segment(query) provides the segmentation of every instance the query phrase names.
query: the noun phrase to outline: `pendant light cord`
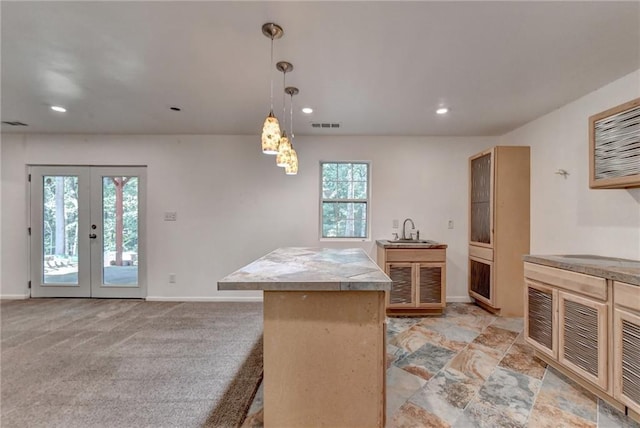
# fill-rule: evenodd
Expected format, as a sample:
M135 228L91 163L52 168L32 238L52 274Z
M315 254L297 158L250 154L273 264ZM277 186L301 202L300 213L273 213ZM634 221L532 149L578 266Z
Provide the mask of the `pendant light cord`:
M271 39L271 45L270 66L270 111L273 112L273 37L274 37L272 32Z
M292 143L293 141L294 136L293 131L293 93L291 93L290 96L290 139Z
M283 70L283 116L283 121L286 120L286 90L285 92L286 84L286 68L284 72ZM286 124L283 123L282 130L283 128L283 133L286 128Z

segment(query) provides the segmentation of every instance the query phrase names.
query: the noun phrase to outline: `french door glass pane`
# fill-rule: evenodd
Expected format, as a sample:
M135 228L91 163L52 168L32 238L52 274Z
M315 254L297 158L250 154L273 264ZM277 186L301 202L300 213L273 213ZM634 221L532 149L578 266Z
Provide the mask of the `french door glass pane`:
M137 177L128 177L116 176L114 177L103 177L102 195L103 201L103 269L102 281L104 285L138 285L138 209L139 201Z
M78 285L78 176L43 176L43 253L42 268L43 284L53 284Z

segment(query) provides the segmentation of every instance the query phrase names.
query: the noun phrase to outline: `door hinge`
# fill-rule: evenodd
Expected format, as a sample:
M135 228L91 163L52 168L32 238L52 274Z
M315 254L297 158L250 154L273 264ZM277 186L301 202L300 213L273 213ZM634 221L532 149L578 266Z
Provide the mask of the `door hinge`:
M28 227L28 233L30 237L31 234L31 227Z
M28 288L31 289L31 285L32 285L31 281L28 281Z
M28 174L28 181L31 182L31 174Z

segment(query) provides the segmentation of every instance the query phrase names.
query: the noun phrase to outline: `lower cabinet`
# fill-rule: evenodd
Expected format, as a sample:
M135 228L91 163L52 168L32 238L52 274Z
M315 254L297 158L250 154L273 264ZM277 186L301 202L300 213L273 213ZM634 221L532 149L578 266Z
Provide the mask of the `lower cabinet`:
M637 413L640 413L640 295L640 287L616 282L614 282L614 301L615 305L613 321L614 351L614 397Z
M444 249L417 249L409 251L398 249L387 249L379 253L378 262L393 281L391 289L387 294L387 315L419 315L438 314L442 313L446 305L446 254Z
M604 391L609 390L608 368L609 330L607 294L607 284L605 279L583 274L544 266L525 263L525 340L541 354L577 375L586 381Z
M557 291L550 287L535 283L525 280L525 335L526 341L538 351L552 358L556 359L558 355L557 338L557 329L558 325L557 318Z
M606 391L608 388L607 364L608 354L608 333L607 304L574 294L561 291L558 294L558 359L560 363L585 379Z
M470 296L490 306L494 307L496 306L493 287L493 262L476 257L469 257L469 292Z
M637 419L640 412L640 286L627 284L585 274L525 262L525 291L524 295L525 313L525 341L535 349L537 355L548 363L562 370L596 394L622 408L626 406L631 410L630 415Z

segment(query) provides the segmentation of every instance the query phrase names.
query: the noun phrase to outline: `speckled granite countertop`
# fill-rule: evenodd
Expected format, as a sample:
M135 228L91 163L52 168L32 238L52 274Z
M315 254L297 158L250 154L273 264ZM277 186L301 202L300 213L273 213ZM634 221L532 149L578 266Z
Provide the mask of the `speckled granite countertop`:
M591 255L526 255L522 257L524 261L596 276L623 282L634 285L640 286L640 261L606 257Z
M364 250L358 248L352 249L338 249L289 247L277 249L218 281L218 290L314 291L335 291L358 290L366 291L389 290L392 282L389 278L367 254Z
M428 240L424 240L424 242L402 242L390 240L376 240L376 244L381 247L386 248L399 248L422 249L447 249L447 244L444 244L433 241Z

